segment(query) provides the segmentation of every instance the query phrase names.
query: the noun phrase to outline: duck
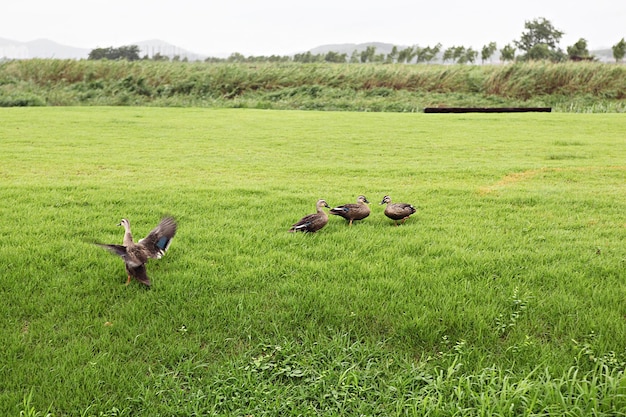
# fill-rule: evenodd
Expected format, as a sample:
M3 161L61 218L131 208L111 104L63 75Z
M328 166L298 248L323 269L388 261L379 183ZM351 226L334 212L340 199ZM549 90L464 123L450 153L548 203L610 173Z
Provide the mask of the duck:
M125 230L122 245L96 243L96 245L108 250L114 254L120 256L124 261L127 274L127 280L125 285L130 284L132 277L145 286L150 287L151 283L146 271L146 264L149 259L159 259L163 257L172 242L177 230L177 223L173 217L164 217L156 227L144 238L135 243L131 231L130 223L128 219L123 218L117 226L123 226Z
M307 233L314 233L320 230L327 224L328 220L328 216L323 209L325 207L330 208L327 202L323 199L319 199L316 204L316 213L310 214L305 216L292 226L289 230L289 232L297 232L299 231Z
M369 216L370 213L369 202L364 195L360 195L357 199L357 203L351 203L338 206L330 209L329 213L335 215L342 217L349 221L349 226L351 226L354 220L361 220Z
M410 204L406 203L392 203L390 196L386 195L380 204L387 204L384 213L387 217L395 221L396 226L398 226L398 221L402 219L402 225L409 217L409 216L416 212L415 207Z

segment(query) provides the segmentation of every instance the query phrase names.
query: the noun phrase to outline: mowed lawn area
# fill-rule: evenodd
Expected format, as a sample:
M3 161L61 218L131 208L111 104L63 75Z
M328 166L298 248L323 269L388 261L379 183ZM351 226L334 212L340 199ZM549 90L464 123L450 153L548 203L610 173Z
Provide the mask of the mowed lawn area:
M545 113L507 114L417 114L118 107L0 108L0 362L0 415L56 416L259 415L563 415L623 415L626 403L626 115ZM122 243L121 218L129 219L136 240L145 236L166 214L178 219L178 232L166 256L146 265L153 285L149 290L134 280L127 287L123 261L92 243ZM315 210L315 202L322 197L332 206L354 202L361 193L370 200L371 215L349 227L346 221L333 215L324 229L314 234L287 233L293 223ZM400 227L383 215L382 196L413 204L418 211Z

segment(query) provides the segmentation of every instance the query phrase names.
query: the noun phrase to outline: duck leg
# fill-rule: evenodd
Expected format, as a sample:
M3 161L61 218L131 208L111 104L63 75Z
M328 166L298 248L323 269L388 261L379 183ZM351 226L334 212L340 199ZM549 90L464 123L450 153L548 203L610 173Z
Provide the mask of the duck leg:
M127 287L131 281L131 277L132 276L128 275L127 280L125 284Z

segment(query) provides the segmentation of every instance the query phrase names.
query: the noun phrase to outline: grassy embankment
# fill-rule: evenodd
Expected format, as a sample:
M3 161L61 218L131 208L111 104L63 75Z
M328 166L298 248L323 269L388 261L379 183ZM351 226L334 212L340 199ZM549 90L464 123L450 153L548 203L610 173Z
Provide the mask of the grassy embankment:
M164 106L234 107L276 109L418 112L430 106L508 106L552 107L559 112L626 112L626 66L600 63L536 63L476 66L452 65L272 64L209 64L205 63L44 60L25 60L0 63L0 106L119 105Z
M0 216L1 300L0 415L115 415L449 415L462 412L475 415L617 415L626 409L625 230L626 119L621 115L526 114L522 115L448 115L94 107L84 108L5 109L0 111ZM166 257L147 266L154 285L149 291L134 283L126 288L122 262L89 241L121 242L122 230L114 225L128 216L139 239L167 212L179 219L179 233ZM373 203L371 216L349 228L342 219L332 217L326 228L314 235L288 234L288 226L313 209L314 201L323 196L332 206L352 201L363 192ZM404 226L394 227L376 203L385 195L415 204L419 210Z

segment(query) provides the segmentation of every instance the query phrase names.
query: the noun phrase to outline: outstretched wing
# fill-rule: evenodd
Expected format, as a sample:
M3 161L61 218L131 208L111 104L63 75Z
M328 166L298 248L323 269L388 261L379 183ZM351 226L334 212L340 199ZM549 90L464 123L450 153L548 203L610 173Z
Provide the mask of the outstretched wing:
M126 247L122 245L110 244L104 244L96 243L96 245L108 250L112 253L121 257L124 258L127 256L127 251Z
M175 220L171 217L167 217L162 219L158 226L151 231L146 237L137 243L146 249L148 257L157 259L162 257L170 246L172 240L176 233L177 227Z

